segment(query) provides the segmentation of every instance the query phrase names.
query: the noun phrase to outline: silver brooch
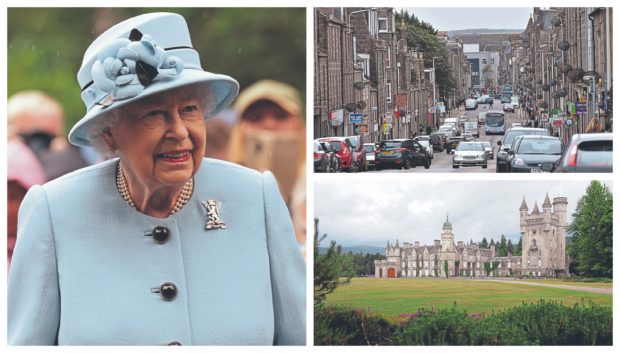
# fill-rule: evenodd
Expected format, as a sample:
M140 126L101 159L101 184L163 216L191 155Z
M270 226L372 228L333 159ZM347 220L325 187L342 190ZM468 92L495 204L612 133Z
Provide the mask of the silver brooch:
M225 223L220 219L219 211L222 205L222 201L212 200L207 200L206 202L202 202L202 205L206 208L207 212L207 221L205 229L207 230L214 229L219 229L217 228L225 229L226 227Z

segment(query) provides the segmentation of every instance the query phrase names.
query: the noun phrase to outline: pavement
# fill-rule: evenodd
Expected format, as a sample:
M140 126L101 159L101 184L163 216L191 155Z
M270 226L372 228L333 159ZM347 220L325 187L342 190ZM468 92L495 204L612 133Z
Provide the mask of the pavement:
M555 288L572 290L590 292L604 294L613 294L613 288L599 288L579 286L569 285L556 284L544 283L540 283L517 280L509 280L487 279L483 279L483 281L488 281L505 283L539 286Z

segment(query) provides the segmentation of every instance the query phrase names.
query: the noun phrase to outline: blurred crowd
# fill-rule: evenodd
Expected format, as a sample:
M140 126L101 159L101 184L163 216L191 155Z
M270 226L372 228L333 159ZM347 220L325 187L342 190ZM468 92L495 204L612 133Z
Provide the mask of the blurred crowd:
M287 84L271 80L261 80L242 90L232 109L224 111L206 122L207 136L205 157L231 161L259 171L270 170L275 176L292 218L296 236L300 249L305 257L306 221L305 141L305 123L303 115L303 106L298 90ZM82 148L71 145L66 138L63 108L58 101L41 91L23 91L9 97L7 105L8 114L7 171L7 201L8 223L7 227L8 265L9 269L17 234L17 221L19 207L28 189L34 185L45 183L80 168L97 163L104 159L91 148Z

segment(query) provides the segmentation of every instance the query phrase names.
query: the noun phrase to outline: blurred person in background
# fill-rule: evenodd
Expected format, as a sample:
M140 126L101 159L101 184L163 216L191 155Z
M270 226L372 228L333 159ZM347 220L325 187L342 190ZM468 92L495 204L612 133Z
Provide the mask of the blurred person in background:
M600 133L605 132L605 128L598 118L592 118L588 124L585 130L585 133Z
M19 137L30 147L41 162L46 175L47 180L52 180L67 173L97 162L102 159L91 149L80 148L70 144L64 134L64 113L60 104L48 95L40 91L33 90L19 92L11 96L7 101L8 121L8 133L9 139Z
M294 238L294 229L274 176L269 172L261 173L232 163L205 158L206 120L228 106L238 93L238 83L229 76L204 71L183 16L171 13L151 13L130 18L106 30L87 49L77 76L86 113L69 132L69 142L81 146L93 146L110 160L68 174L44 185L31 187L19 210L18 236L8 283L8 344L18 345L302 345L306 342L305 267Z
M305 126L300 95L295 88L287 84L272 80L261 80L251 85L242 91L234 105L235 110L238 116L238 122L233 128L229 149L230 161L261 171L270 170L275 176L282 194L286 203L290 205L292 189L295 184L298 173L305 160Z
M229 154L228 149L231 131L232 131L232 123L229 121L234 121L234 110L228 109L221 112L211 119L207 120L206 125L207 141L205 151L205 157L223 160L228 160Z
M7 261L7 269L9 271L13 252L17 236L17 231L18 211L22 201L28 191L32 186L42 184L46 181L43 169L39 161L30 148L26 145L18 138L13 138L7 142L7 248L8 252Z

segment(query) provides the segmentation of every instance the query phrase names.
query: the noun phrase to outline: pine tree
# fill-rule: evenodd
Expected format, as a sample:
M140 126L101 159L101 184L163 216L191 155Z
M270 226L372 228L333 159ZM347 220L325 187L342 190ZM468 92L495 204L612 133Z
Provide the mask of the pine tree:
M592 277L607 277L612 278L613 271L612 264L613 253L612 240L613 212L613 195L607 186L598 181L592 181L586 190L586 194L580 198L571 224L567 227L568 231L573 233L571 244L568 249L569 255L574 263L575 267L580 275Z
M319 222L318 218L315 218L314 243L314 254L315 258L314 267L314 302L315 306L320 305L327 295L335 290L338 286L350 283L351 278L355 274L355 270L353 262L353 257L342 254L341 246L337 245L335 241L331 241L330 246L324 256L320 255L318 249L319 243L327 237L325 233L319 240L318 231Z
M483 240L481 241L480 246L482 248L486 248L484 249L488 248L489 245L487 240L486 237L483 237Z
M514 247L510 239L509 238L507 244L506 248L507 254L509 253L513 255L515 254Z
M501 236L501 239L498 248L498 252L499 256L507 256L507 242L506 238L503 233Z
M522 254L522 238L520 237L518 242L515 248L514 255L519 256L523 255Z

